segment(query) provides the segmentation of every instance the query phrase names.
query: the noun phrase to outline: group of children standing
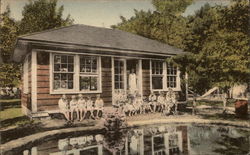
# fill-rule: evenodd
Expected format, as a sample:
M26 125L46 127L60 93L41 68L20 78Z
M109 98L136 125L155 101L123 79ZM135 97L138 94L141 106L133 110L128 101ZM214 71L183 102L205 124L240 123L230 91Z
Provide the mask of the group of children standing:
M58 102L58 105L61 113L64 114L65 118L69 121L73 121L74 119L74 114L76 114L76 120L81 121L85 118L91 118L95 119L100 118L103 113L103 107L104 103L99 94L96 97L96 99L94 103L90 96L86 99L81 93L80 95L79 93L78 98L74 95L71 97L71 101L69 102L66 96L67 95L62 95Z

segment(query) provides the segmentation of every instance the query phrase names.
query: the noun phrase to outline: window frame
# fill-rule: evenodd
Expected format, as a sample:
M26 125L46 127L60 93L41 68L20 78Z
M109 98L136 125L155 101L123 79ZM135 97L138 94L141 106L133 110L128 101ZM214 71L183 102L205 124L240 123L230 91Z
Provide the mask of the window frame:
M50 94L72 94L81 93L85 94L98 93L102 93L102 76L101 61L101 57L97 55L85 54L86 53L81 54L77 54L66 52L50 52ZM56 55L70 55L74 56L74 62L73 81L73 89L61 89L55 90L54 87L54 56ZM97 71L96 73L97 74L80 72L80 56L96 57L97 61ZM93 76L97 77L97 90L80 90L80 77L85 77L83 76L88 77Z
M164 80L165 82L164 75L164 61L158 60L155 60L151 61L151 77L152 81L151 79L152 90L156 91L160 91L164 89ZM153 78L158 78L156 77L161 77L162 79L162 89L154 89L153 86ZM154 64L155 71L157 71L158 69L158 73L156 72L157 73L153 73L153 63L157 63L157 64L158 65ZM158 63L162 63L162 67L160 67L159 69L156 67L159 67L159 64ZM160 70L162 70L162 73L160 73Z
M161 60L157 59L150 59L150 90L153 91L168 91L169 87L168 86L168 79L167 79L169 75L168 75L167 71L168 69L168 65L166 61L162 59ZM162 61L163 65L163 70L162 74L163 78L161 79L163 79L162 84L162 89L153 89L153 77L156 77L160 75L154 74L153 73L153 66L152 66L154 61ZM180 72L178 66L176 69L176 87L170 88L174 91L181 91L180 84Z

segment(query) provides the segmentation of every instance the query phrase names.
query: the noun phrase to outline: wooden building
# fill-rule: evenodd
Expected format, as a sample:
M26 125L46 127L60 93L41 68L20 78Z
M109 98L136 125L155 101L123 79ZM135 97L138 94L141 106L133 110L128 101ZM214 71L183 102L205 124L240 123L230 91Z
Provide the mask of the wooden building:
M86 96L90 95L94 97L98 94L103 98L106 106L110 106L115 103L115 96L120 93L128 94L129 90L129 75L133 69L136 75L136 86L137 92L143 96L148 96L151 91L159 92L166 91L170 88L177 92L181 92L180 75L178 68L166 63L166 59L174 55L184 53L180 49L143 37L119 30L82 25L74 25L66 27L58 28L22 36L18 38L13 58L17 62L22 62L23 66L22 87L22 105L24 113L30 115L34 115L40 112L47 113L51 113L58 110L58 101L62 94L66 94L70 98L71 95L82 94Z

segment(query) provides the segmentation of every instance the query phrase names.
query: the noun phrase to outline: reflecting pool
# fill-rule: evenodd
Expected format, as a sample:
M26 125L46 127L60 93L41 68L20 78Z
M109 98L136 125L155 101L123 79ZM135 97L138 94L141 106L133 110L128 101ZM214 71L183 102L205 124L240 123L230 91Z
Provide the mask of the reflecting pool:
M204 155L205 154L230 154L235 155L248 154L250 151L250 131L245 130L232 127L222 126L196 125L186 125L166 124L168 125L146 126L124 130L124 129L119 132L104 132L89 134L81 134L77 133L72 135L65 135L58 138L51 138L51 139L38 144L33 145L20 150L21 154L26 155L107 155L111 154L116 155L157 155L198 154Z

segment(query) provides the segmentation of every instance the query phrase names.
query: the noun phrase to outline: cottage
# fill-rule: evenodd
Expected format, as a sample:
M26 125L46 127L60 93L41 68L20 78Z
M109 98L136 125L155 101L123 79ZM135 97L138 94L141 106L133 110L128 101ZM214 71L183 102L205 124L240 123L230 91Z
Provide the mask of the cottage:
M119 30L111 29L82 25L73 25L66 27L58 28L19 37L17 41L16 47L13 58L17 62L22 62L23 66L22 87L22 104L23 112L28 115L34 115L40 112L47 113L52 113L58 110L58 101L62 94L71 95L82 94L86 96L95 96L99 93L104 101L106 106L110 106L115 103L117 94L128 94L134 91L142 96L148 96L151 91L159 92L166 91L171 88L176 92L181 92L180 76L180 72L177 67L167 64L165 60L171 56L183 53L181 50L159 42L126 32Z

